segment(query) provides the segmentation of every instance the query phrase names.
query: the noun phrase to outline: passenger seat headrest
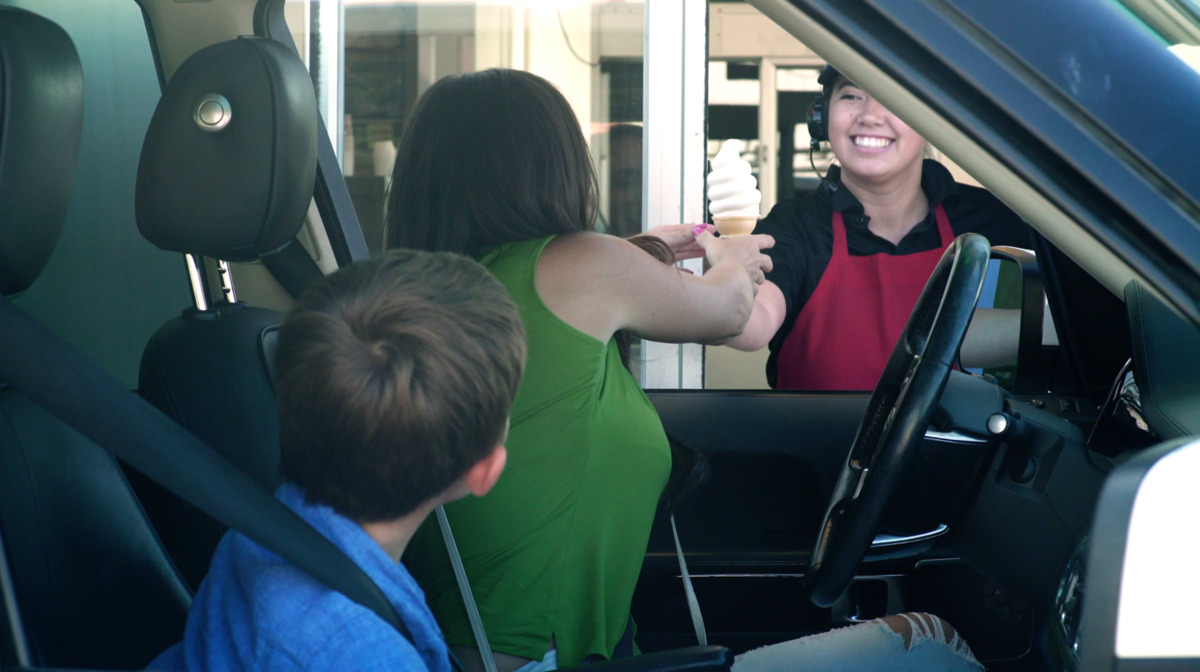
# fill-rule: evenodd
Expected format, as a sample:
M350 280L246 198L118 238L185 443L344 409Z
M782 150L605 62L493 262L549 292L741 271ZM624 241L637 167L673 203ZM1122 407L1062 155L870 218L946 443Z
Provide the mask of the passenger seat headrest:
M318 114L314 90L307 70L295 52L280 43L261 37L241 37L207 47L190 56L172 76L154 113L142 149L136 185L136 217L140 233L161 249L234 261L251 261L281 248L299 232L311 200L316 179Z
M83 82L79 59L72 41L58 25L31 12L0 5L0 294L9 295L21 292L33 282L48 261L60 235L70 200L80 145L83 104Z

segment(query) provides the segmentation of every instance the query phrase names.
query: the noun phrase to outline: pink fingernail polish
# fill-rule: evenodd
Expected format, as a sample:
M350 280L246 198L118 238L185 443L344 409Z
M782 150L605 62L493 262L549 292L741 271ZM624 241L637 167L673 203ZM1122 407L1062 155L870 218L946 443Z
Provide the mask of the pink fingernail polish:
M700 224L693 227L693 236L697 237L703 233L707 230L707 224Z

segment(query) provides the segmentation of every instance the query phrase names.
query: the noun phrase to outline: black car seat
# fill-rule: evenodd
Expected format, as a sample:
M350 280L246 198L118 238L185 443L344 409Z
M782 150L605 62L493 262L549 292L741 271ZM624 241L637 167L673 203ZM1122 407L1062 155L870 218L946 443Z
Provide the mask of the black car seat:
M187 586L161 548L114 457L0 379L0 577L5 606L0 615L0 666L139 668L180 636L191 599ZM70 199L82 128L83 86L80 62L70 38L54 23L22 9L0 6L0 295L19 294L35 280L49 258L61 231ZM4 338L0 347L12 347L12 339Z
M136 184L136 218L142 235L161 249L184 254L194 270L204 270L199 259L250 262L289 246L302 226L316 180L318 117L314 88L304 65L293 50L267 38L243 37L203 48L185 61L168 81L145 137ZM280 312L229 301L225 292L210 292L202 277L193 287L197 302L157 330L143 352L138 387L144 397L270 490L277 484L278 436L268 353L274 328L282 319ZM170 553L193 588L200 582L225 527L144 479L131 474L136 489Z
M257 482L15 306L8 298L33 283L54 248L69 202L82 125L82 79L79 61L69 37L51 22L23 10L0 6L0 668L142 669L156 654L182 638L191 597L186 585L167 556L114 456L221 524L230 526L369 609L408 637L395 609L361 568Z

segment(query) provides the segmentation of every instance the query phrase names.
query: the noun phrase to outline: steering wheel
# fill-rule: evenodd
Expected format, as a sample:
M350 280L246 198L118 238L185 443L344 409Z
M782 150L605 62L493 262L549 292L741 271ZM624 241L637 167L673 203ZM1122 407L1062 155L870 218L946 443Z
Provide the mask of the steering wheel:
M807 586L813 604L828 608L845 591L877 532L885 509L924 437L931 416L941 397L980 294L990 253L989 241L979 234L967 233L955 239L938 262L903 330L874 391L839 478L835 486L813 550L807 574Z

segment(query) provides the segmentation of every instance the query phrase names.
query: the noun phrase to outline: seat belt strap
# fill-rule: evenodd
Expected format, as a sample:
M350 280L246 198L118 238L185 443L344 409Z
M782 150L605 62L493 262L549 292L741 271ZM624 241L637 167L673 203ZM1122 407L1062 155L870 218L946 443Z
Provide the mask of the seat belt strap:
M416 642L393 604L365 571L329 540L249 476L136 393L132 391L12 303L6 296L0 296L0 379L116 457L223 524L234 529L355 602L373 611L411 642Z
M497 672L497 666L484 629L462 561L458 548L453 536L448 518L442 506L438 506L435 511L439 525L461 595L466 609L481 658L486 672Z
M494 656L487 639L473 594L444 508L439 506L435 511L443 538L471 625L472 629L486 672L497 672ZM676 523L672 514L671 519L672 530L689 609L699 645L707 646L707 637L702 615L693 587L679 539Z
M681 545L674 516L672 513L670 520L686 598L699 645L707 646L707 635L702 615L687 566L684 554Z

